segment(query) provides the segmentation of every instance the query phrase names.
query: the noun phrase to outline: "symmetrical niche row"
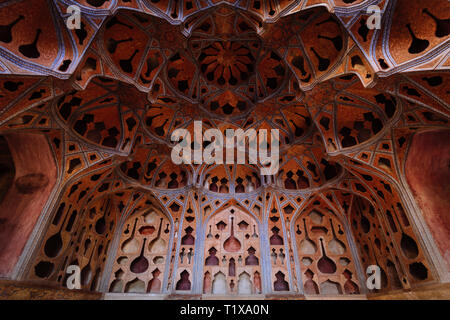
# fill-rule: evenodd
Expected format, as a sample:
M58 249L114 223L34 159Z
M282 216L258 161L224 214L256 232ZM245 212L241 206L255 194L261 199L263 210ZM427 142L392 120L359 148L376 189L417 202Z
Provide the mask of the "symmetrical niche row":
M261 252L260 249L259 229L256 220L248 214L233 206L213 216L208 222L207 226L205 242L203 278L203 293L209 294L234 295L238 294L241 295L260 294L262 290L260 259Z
M303 282L304 291L306 295L317 294L328 294L332 295L343 294L359 294L360 290L358 278L355 271L354 259L351 253L347 238L341 221L330 208L326 209L320 206L320 200L315 200L317 203L301 213L295 223L295 236Z
M211 169L207 167L205 168L205 172L203 180L203 187L207 190L214 192L221 193L245 193L252 192L258 189L261 185L261 178L257 167L248 165L219 165Z
M146 210L128 218L123 228L119 246L116 256L110 281L109 292L120 293L161 293L164 274L167 264L168 248L171 228L171 224L168 218L157 208L150 206Z
M261 236L256 218L243 211L243 207L233 205L214 213L205 226L202 283L202 293L207 294L230 295L249 295L262 293L261 255L268 257L271 265L271 289L275 292L298 292L297 286L289 278L291 273L300 272L305 294L358 294L362 291L356 273L354 260L343 223L332 208L320 197L312 198L295 221L293 230L289 219L296 205L287 200L285 195L279 195L280 205L268 192L266 200L268 211L268 252L263 252L260 246ZM173 290L186 293L191 291L193 282L196 277L193 273L197 224L194 209L199 197L194 193L187 201L180 235L174 233L174 246L171 253L169 248L172 226L166 215L151 202L135 207L130 216L124 223L107 290L113 293L160 293ZM400 288L409 286L408 282L427 280L429 272L423 263L423 257L416 241L410 233L410 223L400 202L396 210L386 212L386 223L370 203L354 195L350 202L350 221L360 252L360 258L364 268L370 265L380 265L382 277L382 290ZM46 274L49 264L48 257L52 256L58 234L49 233L42 251L48 256L34 267L34 271L39 278L58 281L64 285L68 277L64 270L70 265L78 265L82 270L82 286L92 290L97 290L110 242L110 234L115 228L115 216L124 209L123 200L130 198L137 200L140 194L121 197L118 192L112 197L101 197L83 210L85 218L74 230L73 234L66 234L70 242L71 250L59 257L60 271ZM64 215L66 204L62 202L52 221L57 227L68 226L64 221L72 218ZM290 250L289 234L286 238L281 218L285 219L286 227L293 231L294 249L299 262L296 266ZM170 208L170 214L175 216L175 201L164 196L160 199ZM395 223L396 229L391 225L395 241L389 240L390 232L385 232L392 219ZM334 203L333 193L327 192L325 198ZM396 254L395 242L399 244L401 255ZM165 290L162 285L168 275L168 285ZM172 265L177 262L177 273L173 273ZM403 269L403 265L409 267L407 275ZM289 271L288 258L293 265ZM185 196L178 196L182 202ZM406 265L403 259L409 259Z

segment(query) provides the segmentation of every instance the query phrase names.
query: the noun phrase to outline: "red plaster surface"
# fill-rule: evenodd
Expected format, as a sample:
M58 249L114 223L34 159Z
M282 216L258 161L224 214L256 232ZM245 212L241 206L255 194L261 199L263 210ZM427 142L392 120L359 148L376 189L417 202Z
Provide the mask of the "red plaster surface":
M42 210L55 183L57 178L57 171L52 153L45 136L43 135L19 133L21 134L15 134L5 135L16 167L16 174L13 185L8 192L4 200L0 205L0 246L0 277L9 276L17 262ZM20 193L15 184L16 180L26 174L42 173L47 176L49 183L44 187L31 194L26 194Z
M407 159L405 169L407 180L416 198L416 200L422 209L425 219L430 228L436 242L450 269L450 159L450 130L441 130L421 133L416 135L413 139Z

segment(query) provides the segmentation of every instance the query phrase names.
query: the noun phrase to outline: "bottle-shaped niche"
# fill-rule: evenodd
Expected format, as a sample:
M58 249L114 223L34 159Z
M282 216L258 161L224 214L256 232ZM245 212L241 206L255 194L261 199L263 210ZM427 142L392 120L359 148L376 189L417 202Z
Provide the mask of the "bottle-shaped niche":
M231 252L239 252L239 251L241 248L241 243L234 235L234 219L235 218L231 217L231 230L230 235L225 241L223 246L226 251Z
M161 233L163 218L160 218L160 223L158 231L157 237L150 242L149 247L149 252L152 253L164 253L164 252L166 249L166 242L161 237Z
M323 240L324 239L320 238L320 242L322 251L322 256L319 260L317 264L318 268L321 273L327 274L331 274L335 273L337 269L336 265L333 260L329 258L326 254L326 252L323 244Z

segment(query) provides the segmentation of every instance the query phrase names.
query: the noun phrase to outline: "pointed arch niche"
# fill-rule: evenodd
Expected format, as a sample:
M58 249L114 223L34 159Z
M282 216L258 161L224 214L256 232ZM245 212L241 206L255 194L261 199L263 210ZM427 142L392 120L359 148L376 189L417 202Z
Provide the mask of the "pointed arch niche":
M261 262L260 239L258 224L252 216L234 206L230 206L216 214L209 220L206 227L203 276L203 294L231 295L247 295L260 294L262 289L261 280Z
M364 269L371 265L376 265L380 267L381 285L381 291L402 289L402 285L400 277L401 273L397 271L400 262L391 246L393 244L385 234L383 230L382 223L377 212L375 206L366 199L360 196L354 195L351 203L350 214L350 221L355 240L358 247L360 256ZM386 214L389 222L394 223L392 212L387 210ZM379 292L379 290L376 289L368 291L373 292ZM407 283L406 278L402 277L405 284Z
M356 272L354 261L342 222L335 214L331 208L319 205L307 208L295 219L294 231L297 251L299 260L299 264L303 285L305 295L329 295L352 294L359 294L361 289Z
M108 291L114 293L151 293L158 294L162 292L165 270L168 265L167 261L169 254L170 230L172 230L172 224L170 220L162 211L152 204L147 209L129 217L124 224L109 283Z

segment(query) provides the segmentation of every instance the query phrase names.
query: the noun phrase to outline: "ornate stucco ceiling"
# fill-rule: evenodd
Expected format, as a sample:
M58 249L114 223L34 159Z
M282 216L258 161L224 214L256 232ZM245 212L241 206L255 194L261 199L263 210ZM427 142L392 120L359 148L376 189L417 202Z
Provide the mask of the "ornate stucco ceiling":
M335 0L242 0L230 1L100 0L58 1L3 1L0 7L0 128L2 133L22 131L44 133L53 149L59 171L57 203L66 202L82 208L110 194L123 212L117 212L118 221L147 200L147 191L176 218L196 201L200 213L209 205L214 211L233 199L251 212L258 208L271 208L274 196L280 209L290 207L291 212L331 206L344 217L350 217L353 194L366 199L380 210L380 216L407 206L401 185L406 152L413 134L431 128L447 128L449 120L449 3L444 0L411 1ZM259 165L176 165L171 162L171 133L180 127L192 131L195 120L202 120L204 129L280 129L280 171L274 176L259 176ZM67 6L77 4L82 12L81 30L69 30L65 23ZM375 4L381 8L382 22L380 31L367 29L367 7ZM422 251L416 260L428 266ZM415 232L404 227L413 238Z

